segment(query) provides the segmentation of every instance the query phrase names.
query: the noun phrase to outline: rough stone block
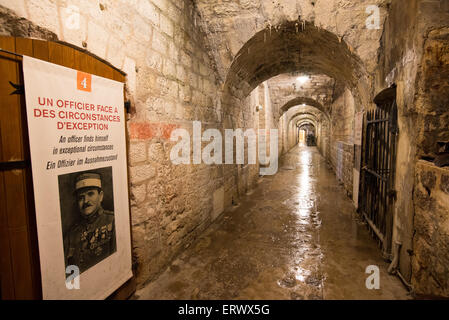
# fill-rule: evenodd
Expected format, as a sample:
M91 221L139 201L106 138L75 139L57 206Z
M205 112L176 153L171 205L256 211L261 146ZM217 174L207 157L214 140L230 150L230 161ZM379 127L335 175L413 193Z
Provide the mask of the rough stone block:
M160 28L162 32L163 32L170 37L173 37L174 31L174 29L172 21L168 18L163 15L160 15Z
M176 46L174 42L169 42L168 55L169 58L174 61L178 62L179 60L179 51L180 51L177 46Z
M181 54L181 63L188 69L190 69L192 66L192 60L190 56L184 51L181 51L180 56Z
M440 189L447 194L449 194L449 172L448 174L444 174L441 176L441 180Z
M176 67L174 63L171 60L167 59L164 62L163 70L163 74L166 76L175 78L177 75L176 71Z
M82 44L87 38L88 18L82 14L81 9L73 3L67 4L67 6L59 8L61 17L61 39L65 41L69 41L82 48ZM12 2L17 2L15 1L9 1Z
M186 103L191 102L192 97L192 93L190 87L186 85L187 86L181 86L180 84L179 89L179 96L182 101Z
M131 142L129 146L129 159L130 163L133 167L136 163L143 162L147 160L146 143L144 142L134 143L136 142Z
M201 75L204 76L208 76L210 72L210 69L207 67L202 63L200 63L199 66L199 70Z
M181 11L175 6L169 3L165 12L169 18L173 21L180 21L181 19Z
M27 15L25 3L25 0L18 0L14 1L8 0L0 0L0 5L1 5L10 9L14 11L18 16L22 16L23 17L28 18Z
M449 261L449 195L443 191L447 183L448 171L446 168L438 168L431 163L420 160L416 167L415 180L415 191L413 195L413 199L415 206L414 228L415 230L412 263L413 268L412 279L413 284L417 293L421 294L442 296L449 297L449 284L447 278L449 271L448 263Z
M144 184L140 184L142 185L136 185L131 187L131 196L132 202L136 203L134 204L139 204L146 200L146 185Z
M60 36L60 32L58 20L59 15L57 6L54 1L48 1L30 0L26 2L29 14L29 19L33 22L42 27L48 29L53 32ZM16 9L20 9L20 6L17 6ZM7 4L5 5L8 7L11 5ZM9 2L15 2L14 0Z
M166 155L163 144L159 142L155 142L150 144L148 150L148 157L150 161L154 162L158 162L162 163L167 161L166 156Z
M160 10L165 11L166 11L168 7L169 1L165 0L151 0L152 3L157 6Z
M160 22L159 19L159 13L155 6L147 0L139 0L138 5L138 12L144 17L151 21L155 26L159 27Z
M196 73L190 72L189 75L189 85L193 88L198 88L198 75Z
M179 80L185 83L186 81L187 83L187 74L184 67L180 65L177 65L176 67L176 71L178 80Z
M153 50L149 49L147 53L146 60L146 62L147 66L158 71L162 73L163 63L163 58L161 54Z
M109 42L107 50L107 60L113 65L118 67L123 65L125 57L125 52L121 49L126 45L120 39L115 37L110 37Z
M170 80L168 82L168 92L169 96L170 96L176 99L177 97L178 99L178 83L176 81Z
M136 92L136 85L137 83L136 78L137 80L136 71L136 61L128 57L125 57L123 69L127 74L127 86L130 92L133 96Z
M106 54L107 42L110 36L108 31L103 28L103 26L97 24L92 21L89 21L88 28L88 38L87 42L88 46L88 50L100 57L105 58Z
M155 30L153 32L152 44L152 48L162 54L166 56L168 48L168 44L167 40L164 35L159 32Z
M144 166L140 166L130 167L130 177L131 183L136 184L140 183L155 177L155 170L153 166L149 165L142 165Z
M213 196L213 209L211 219L213 222L224 210L224 187L222 187L214 191Z
M139 16L135 16L132 21L133 25L133 29L134 35L138 40L143 41L149 42L151 39L152 32L152 28L150 24L147 23L144 19Z

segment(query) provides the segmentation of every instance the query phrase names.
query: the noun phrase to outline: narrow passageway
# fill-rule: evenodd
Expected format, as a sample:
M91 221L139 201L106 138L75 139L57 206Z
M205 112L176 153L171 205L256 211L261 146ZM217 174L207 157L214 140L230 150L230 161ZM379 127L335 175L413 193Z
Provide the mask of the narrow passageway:
M227 211L198 239L189 247L155 280L134 295L138 299L408 299L407 292L398 278L391 276L386 272L388 265L382 258L380 252L365 226L357 217L353 206L323 158L315 147L296 146L281 159L280 170L276 175L264 177L253 192L242 199L240 204ZM367 290L365 282L369 274L365 274L366 266L377 265L380 270L380 289Z
M0 0L0 175L0 300L107 299L432 299L449 297L449 0L252 0L20 1Z

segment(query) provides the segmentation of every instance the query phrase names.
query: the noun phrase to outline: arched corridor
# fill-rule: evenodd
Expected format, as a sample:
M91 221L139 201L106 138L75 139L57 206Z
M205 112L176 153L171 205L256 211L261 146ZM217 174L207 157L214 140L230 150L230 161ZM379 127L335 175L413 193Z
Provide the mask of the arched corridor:
M253 192L244 197L239 205L234 207L214 222L208 230L176 259L158 279L135 294L137 299L222 299L265 300L286 299L302 300L307 299L411 299L398 277L387 274L388 264L383 260L379 250L367 231L366 224L358 217L350 200L346 197L344 189L315 147L296 146L282 158L279 173L260 180ZM366 268L371 265L380 266L381 290L366 290Z
M293 300L449 298L449 54L449 0L352 0L170 0L100 1L0 0L0 164L0 241L1 299L289 299ZM67 289L81 278L89 289ZM67 272L73 267L75 280Z

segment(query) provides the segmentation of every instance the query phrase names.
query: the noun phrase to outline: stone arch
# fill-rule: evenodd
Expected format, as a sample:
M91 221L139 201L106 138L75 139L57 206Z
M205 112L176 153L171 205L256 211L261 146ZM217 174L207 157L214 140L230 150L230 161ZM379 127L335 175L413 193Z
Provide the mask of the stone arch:
M298 72L318 74L325 74L341 82L353 91L356 99L368 103L366 93L368 86L368 76L361 60L343 40L336 35L309 22L305 22L304 29L300 26L303 21L286 21L275 29L266 28L260 31L244 44L234 59L225 80L223 102L225 110L239 104L234 103L233 98L240 100L248 96L253 89L266 80L279 74L291 72Z
M306 119L310 119L314 121L315 125L318 121L318 120L315 114L307 112L298 112L294 114L290 117L290 118L288 122L289 123L297 121L297 119L301 116L302 116Z
M313 132L316 137L317 132L317 128L313 123L309 122L306 120L307 121L303 121L301 124L297 125L297 128L300 130L304 129L309 132Z
M298 121L306 122L312 124L316 130L317 126L317 120L312 114L312 116L299 113L294 116L291 118L286 127L285 137L286 141L287 144L289 148L293 146L292 143L296 144L298 142L296 141L297 135L297 125Z
M314 126L314 128L315 126L316 128L315 123L314 124L311 120L307 119L301 119L299 120L294 124L299 127L306 124L310 124Z
M311 122L307 120L300 120L299 122L298 120L297 127L299 127L300 128L304 126L309 125L314 126L312 127L316 128L314 124Z
M318 129L316 124L311 121L307 119L301 119L296 122L295 125L300 131L302 127L307 126L311 126L313 127L313 131L316 136L317 132L317 128Z
M315 128L317 128L318 120L315 115L308 113L297 113L289 119L287 126L287 131L292 125L293 127L297 126L298 122L301 121L308 121L313 124Z
M326 111L323 105L317 101L311 98L303 97L298 97L291 100L282 106L280 110L280 114L281 116L290 109L296 106L304 104L307 106L311 106L314 107L320 111L329 119L329 115Z
M295 126L297 126L301 124L301 122L303 122L307 121L311 123L316 127L317 125L317 123L315 119L311 118L304 116L306 117L301 117L301 115L298 115L297 117L291 120L292 124L293 122Z
M316 119L315 115L311 114L299 113L293 116L292 116L288 124L287 128L289 128L291 126L295 127L296 126L297 126L299 121L308 121L313 124L315 128L317 128L318 120L319 119Z
M327 121L330 121L329 117L320 110L313 106L308 105L304 106L300 105L297 105L292 107L284 113L284 120L286 124L289 124L292 119L296 116L302 114L308 114L312 116L318 120L318 118L317 118L320 114L324 114L325 115L324 119Z

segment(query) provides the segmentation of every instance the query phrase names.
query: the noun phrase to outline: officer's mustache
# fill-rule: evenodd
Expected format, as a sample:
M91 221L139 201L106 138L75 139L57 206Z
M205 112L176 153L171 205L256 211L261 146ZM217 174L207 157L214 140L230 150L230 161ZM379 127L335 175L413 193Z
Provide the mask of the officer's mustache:
M90 203L85 203L84 205L83 203L82 209L85 209L93 205Z

